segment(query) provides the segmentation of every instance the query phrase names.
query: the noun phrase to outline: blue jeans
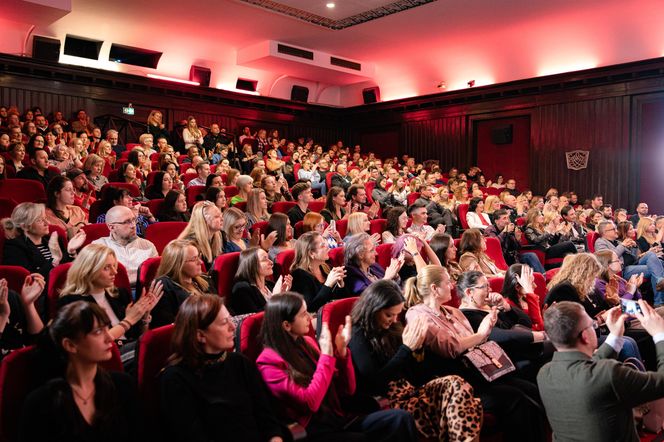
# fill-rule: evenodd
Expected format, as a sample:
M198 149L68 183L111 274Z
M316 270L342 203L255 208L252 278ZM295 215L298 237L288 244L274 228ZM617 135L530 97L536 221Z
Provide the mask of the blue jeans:
M635 358L641 361L642 359L638 346L636 342L633 338L627 336L623 336L624 340L623 346L617 358L620 361L624 361L629 358ZM608 336L608 335L601 334L598 340L598 345L602 345Z
M321 193L322 196L325 196L327 192L326 183L322 181L318 182L310 182L312 189L319 189Z
M532 268L535 272L543 274L546 272L542 264L535 253L531 252L522 253L518 256L521 263L526 264Z
M623 269L623 278L628 279L633 275L643 273L645 277L649 278L651 283L654 295L654 302L655 306L664 305L664 292L658 291L655 289L657 284L664 276L664 268L660 259L652 252L648 252L639 259L639 264L627 266Z

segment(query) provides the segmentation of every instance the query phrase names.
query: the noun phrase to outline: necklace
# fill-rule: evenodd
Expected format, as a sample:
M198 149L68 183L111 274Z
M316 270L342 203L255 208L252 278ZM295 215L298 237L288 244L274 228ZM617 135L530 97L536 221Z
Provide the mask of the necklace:
M78 393L75 388L71 386L72 391L75 395L77 397L80 399L84 406L87 406L89 401L93 397L95 392L94 386L91 392L88 396L87 398Z

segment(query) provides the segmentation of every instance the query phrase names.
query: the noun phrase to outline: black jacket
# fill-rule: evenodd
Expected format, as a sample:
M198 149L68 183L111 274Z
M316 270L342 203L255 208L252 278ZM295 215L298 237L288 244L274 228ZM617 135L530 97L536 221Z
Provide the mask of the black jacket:
M227 306L233 315L252 313L263 311L266 304L266 299L256 286L246 281L241 280L236 282L233 286L231 294L228 300ZM270 281L265 281L266 286L271 290L274 288L274 283Z

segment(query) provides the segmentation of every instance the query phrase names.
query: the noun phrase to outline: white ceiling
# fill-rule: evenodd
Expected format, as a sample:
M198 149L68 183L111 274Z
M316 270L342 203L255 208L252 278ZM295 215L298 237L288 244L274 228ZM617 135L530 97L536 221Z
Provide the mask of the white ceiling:
M0 41L0 51L18 53L30 24L37 24L34 34L64 38L66 33L104 40L101 59L93 66L142 74L144 70L103 61L111 42L164 51L157 73L186 79L192 63L212 68L212 87L232 89L238 77L258 80L260 94L288 98L291 84L297 81L279 70L279 66L244 67L237 64L237 51L265 40L275 40L376 65L374 80L350 86L304 83L317 90L309 97L319 97L321 103L344 106L361 103L361 89L375 84L380 87L383 100L387 100L439 92L435 85L445 80L449 90L465 87L468 80L475 79L476 86L656 57L664 56L664 0L440 0L340 30L332 30L244 3L240 0L191 0L187 2L138 0L132 2L103 0L72 0L72 12L47 25L38 23L28 14L20 19L23 23L0 22L5 35ZM335 0L341 15L354 13L361 4L365 8L392 2L373 0ZM280 2L319 14L328 13L324 0L284 0Z

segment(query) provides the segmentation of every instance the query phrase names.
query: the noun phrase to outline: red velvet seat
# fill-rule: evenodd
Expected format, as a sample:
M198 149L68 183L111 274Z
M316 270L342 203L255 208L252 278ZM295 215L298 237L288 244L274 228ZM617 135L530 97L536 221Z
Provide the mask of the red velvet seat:
M126 147L126 151L130 152L132 150L136 147L140 147L142 145L139 143L128 143L124 146Z
M297 239L303 234L303 221L299 221L295 223L294 230L294 238Z
M348 220L346 219L343 219L335 221L336 229L342 239L346 236L347 232Z
M413 204L420 196L420 192L412 192L407 195L407 205L409 206Z
M161 210L164 202L163 198L159 199L155 199L147 201L149 202L144 203L149 209L152 214L156 216Z
M13 290L18 293L20 293L22 287L26 277L31 273L23 267L19 266L5 265L0 265L0 279L6 279L8 284L9 289Z
M243 212L247 211L246 210L247 202L245 201L240 201L232 206Z
M310 211L314 212L319 213L323 210L325 205L325 201L323 200L314 200L309 203L308 207Z
M289 249L281 252L276 256L274 270L273 270L275 281L280 276L285 276L290 274L290 268L294 261L295 257L295 249Z
M253 224L250 230L252 232L257 229L258 229L263 235L268 225L268 222L266 221L261 221Z
M555 268L548 270L545 274L545 278L547 283L552 280L555 275L557 274L560 269L561 268Z
M149 172L146 178L146 186L148 186L153 185L156 174L160 172L161 171L156 170L152 170L154 171Z
M326 174L325 179L326 183L326 187L328 191L333 187L332 184L332 177L336 174L332 172L330 172Z
M14 209L18 203L14 199L10 198L0 197L0 219L10 217Z
M175 221L171 222L161 222L150 224L145 231L145 238L153 243L160 255L167 244L178 237L188 224L187 222L180 222Z
M185 193L187 202L187 205L190 209L197 202L196 198L200 195L204 195L206 191L205 186L191 186L185 189Z
M504 258L500 242L497 238L485 238L487 247L486 254L491 258L492 258L499 270L505 271L509 268Z
M52 269L49 275L47 294L47 310L49 318L53 318L57 310L57 304L60 293L66 282L68 272L73 263L69 262L57 266ZM129 291L131 290L131 286L126 269L119 261L114 283L116 287L125 289Z
M344 247L336 247L338 248L333 248L329 250L329 259L332 267L344 266Z
M68 242L68 238L67 233L65 229L57 225L49 224L49 235L53 233L53 232L57 232L59 238L61 238L63 242L65 247L66 247Z
M12 199L17 204L24 202L34 202L47 199L44 187L41 182L35 180L15 178L0 180L0 194L5 198Z
M380 265L385 269L390 265L391 259L392 248L393 244L390 243L386 244L381 244L376 247L376 262Z
M17 434L23 403L30 392L36 388L40 387L47 373L43 373L33 346L16 350L5 357L0 365L0 441L12 441L17 440ZM113 343L112 355L111 359L99 365L110 371L123 371L123 368L118 348ZM40 425L36 421L34 425Z
M501 293L504 282L504 278L502 277L489 277L488 280L491 292L496 292Z
M297 204L293 201L280 201L273 203L271 209L271 213L282 213L287 214L290 209L292 208Z
M369 204L373 204L374 202L372 195L372 193L375 187L376 183L375 181L370 181L366 182L365 187L367 197L367 201Z
M141 292L143 287L148 287L155 278L158 268L161 262L161 256L149 258L140 264L138 268L137 275L136 288L137 298Z
M332 301L322 306L317 312L316 333L319 337L322 329L322 324L327 323L330 331L333 336L336 336L339 326L345 324L345 317L351 314L352 308L359 298L360 297L351 297Z
M89 224L82 227L82 229L86 234L86 238L83 247L102 237L106 237L110 235L110 231L108 227L104 222L99 224Z
M232 289L235 276L239 263L240 252L233 252L231 253L226 253L218 256L215 260L213 266L213 274L217 280L217 292L219 296L224 297L230 295Z
M194 173L185 173L182 177L181 179L184 186L186 187L189 182L195 178L197 178L198 174Z
M225 186L224 189L225 194L226 198L230 201L230 199L238 194L239 190L236 186Z
M595 243L600 236L597 232L593 231L588 231L586 235L587 247L588 251L591 253L595 253Z
M458 215L458 218L464 230L469 229L469 226L467 221L466 216L468 212L469 205L467 204L459 204L457 211Z
M159 400L159 395L160 391L158 379L158 374L166 365L168 359L172 353L171 348L171 341L174 328L173 324L164 326L147 331L141 337L139 341L137 355L137 380L139 396L140 396L144 412L151 424L157 423L158 410L160 409Z
M376 218L378 219L371 220L370 223L370 229L369 234L372 235L376 233L381 234L385 231L386 227L386 219L380 218Z
M88 219L89 223L93 224L97 222L97 218L102 214L103 201L100 199L101 200L97 200L90 205Z
M122 182L110 182L102 186L101 192L104 192L105 188L110 187L122 188L126 189L133 198L137 198L141 196L140 189L135 184Z

